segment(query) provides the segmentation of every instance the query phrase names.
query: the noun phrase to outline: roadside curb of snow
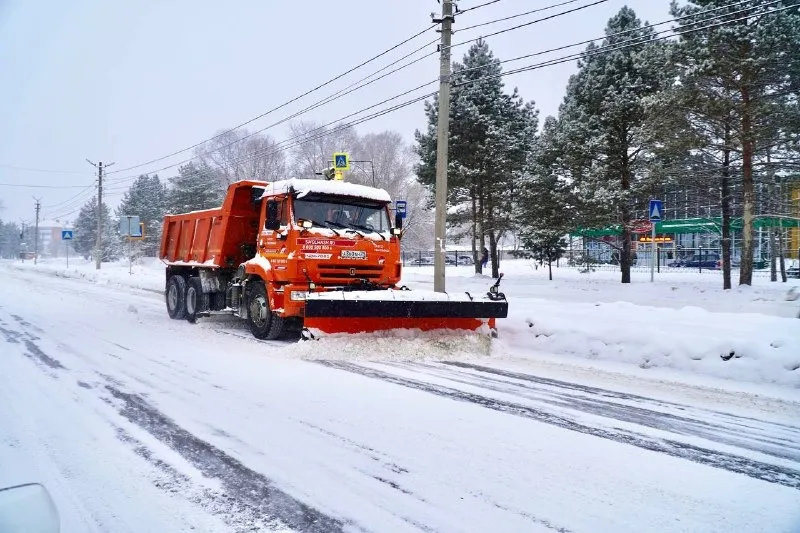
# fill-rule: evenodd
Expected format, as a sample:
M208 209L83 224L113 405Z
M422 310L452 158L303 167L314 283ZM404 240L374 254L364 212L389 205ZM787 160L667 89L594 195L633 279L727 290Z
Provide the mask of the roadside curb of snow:
M43 265L27 265L6 262L0 264L18 272L57 278L79 280L98 285L102 285L142 291L155 294L163 295L163 289L158 289L147 283L152 279L147 277L143 278L136 278L132 276L130 281L140 281L143 283L125 283L108 277L104 277L101 270L99 276L96 272L89 273L72 267L68 269L66 267L54 268L47 264Z
M589 360L607 361L635 365L642 369L663 368L694 374L703 374L734 381L800 388L800 328L796 328L796 319L772 317L754 314L734 314L712 313L703 309L687 307L676 309L652 308L620 302L614 304L564 304L555 312L545 302L541 314L532 309L525 318L509 318L499 328L507 352L516 357L542 352ZM680 332L660 330L658 323L679 324Z

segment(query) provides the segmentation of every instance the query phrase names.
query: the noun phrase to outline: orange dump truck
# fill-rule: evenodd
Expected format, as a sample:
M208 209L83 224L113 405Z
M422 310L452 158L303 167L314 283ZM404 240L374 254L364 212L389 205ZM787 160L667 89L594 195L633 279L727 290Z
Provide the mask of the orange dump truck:
M230 185L221 208L165 216L159 257L166 263L166 304L169 317L194 322L198 317L226 313L245 319L256 338L275 339L295 331L303 333L303 338L314 338L324 334L369 332L398 329L494 330L496 318L507 316L507 302L495 285L485 297L402 290L398 285L401 277L400 241L402 220L398 217L392 225L389 195L384 190L338 181L292 179L277 182L241 181Z

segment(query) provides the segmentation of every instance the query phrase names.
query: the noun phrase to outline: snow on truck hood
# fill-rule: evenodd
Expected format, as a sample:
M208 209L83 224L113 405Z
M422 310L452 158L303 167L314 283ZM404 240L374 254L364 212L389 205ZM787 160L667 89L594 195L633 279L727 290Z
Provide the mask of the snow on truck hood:
M347 182L306 179L294 179L271 182L266 184L263 198L275 194L288 193L292 191L298 193L298 198L310 193L337 195L367 199L387 203L391 201L390 195L385 190Z

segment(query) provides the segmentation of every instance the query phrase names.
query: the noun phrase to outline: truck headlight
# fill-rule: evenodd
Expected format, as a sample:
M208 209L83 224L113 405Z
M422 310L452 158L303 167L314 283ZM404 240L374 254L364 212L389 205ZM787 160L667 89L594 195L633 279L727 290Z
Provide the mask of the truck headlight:
M293 300L306 300L308 293L308 291L291 291L290 294L290 299Z

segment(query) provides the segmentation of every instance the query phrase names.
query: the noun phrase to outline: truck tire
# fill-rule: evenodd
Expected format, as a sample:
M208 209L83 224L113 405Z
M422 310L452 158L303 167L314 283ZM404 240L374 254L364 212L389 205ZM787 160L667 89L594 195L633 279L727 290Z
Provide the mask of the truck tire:
M194 276L189 278L186 288L185 297L185 318L191 323L195 323L199 314L208 309L208 295L203 293L202 287L202 283L199 277Z
M271 329L271 324L273 317L270 311L268 300L264 283L260 281L257 281L248 283L248 294L247 298L248 316L248 321L251 333L258 339L265 339L269 337Z
M165 292L165 297L168 314L171 319L182 319L185 315L185 307L186 281L181 275L173 275L168 279Z
M284 318L272 313L270 328L270 330L266 338L270 340L275 340L280 338L284 334L285 327L287 320Z

